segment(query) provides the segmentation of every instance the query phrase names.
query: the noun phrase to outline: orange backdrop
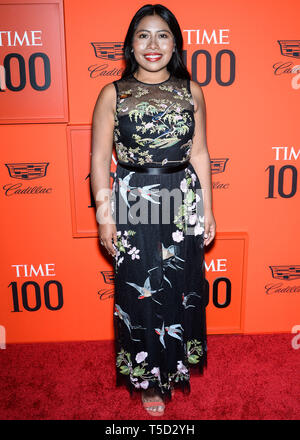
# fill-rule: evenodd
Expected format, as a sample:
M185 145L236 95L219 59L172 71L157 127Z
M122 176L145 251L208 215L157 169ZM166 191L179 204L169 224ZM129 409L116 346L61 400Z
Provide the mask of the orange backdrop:
M122 44L131 18L144 1L112 2L69 0L12 0L0 5L1 27L0 32L1 238L1 272L0 327L5 330L7 342L26 342L112 339L114 281L111 261L99 246L94 204L90 186L90 162L92 113L99 92L105 84L119 78L123 69ZM177 16L183 32L186 63L194 79L202 86L207 106L207 130L213 181L213 207L217 225L217 236L204 258L211 297L207 309L208 333L248 333L289 332L299 321L300 264L299 259L299 158L300 38L298 21L300 6L298 0L272 0L258 1L215 0L210 3L194 0L162 2ZM112 158L111 173L116 169L115 151Z

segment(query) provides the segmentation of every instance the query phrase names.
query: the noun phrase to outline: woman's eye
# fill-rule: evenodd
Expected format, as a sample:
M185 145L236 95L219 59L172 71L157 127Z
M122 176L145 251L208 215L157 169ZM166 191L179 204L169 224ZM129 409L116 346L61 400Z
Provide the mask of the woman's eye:
M160 37L163 38L168 38L168 34L160 34Z
M140 33L139 38L146 38L147 36L147 34L141 34Z

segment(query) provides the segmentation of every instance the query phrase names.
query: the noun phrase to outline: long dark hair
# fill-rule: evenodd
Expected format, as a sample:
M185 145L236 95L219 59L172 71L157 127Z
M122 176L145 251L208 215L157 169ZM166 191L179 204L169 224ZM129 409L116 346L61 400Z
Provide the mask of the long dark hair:
M138 67L138 63L136 62L134 54L131 52L134 33L137 28L140 21L146 16L157 14L167 23L174 37L175 43L175 50L173 53L172 57L167 66L167 70L175 76L175 77L185 79L191 79L190 75L183 61L182 53L183 39L180 27L176 18L170 10L164 6L159 4L152 5L148 4L140 8L136 13L132 19L127 32L124 43L124 48L125 68L122 74L121 78L127 77L135 72Z

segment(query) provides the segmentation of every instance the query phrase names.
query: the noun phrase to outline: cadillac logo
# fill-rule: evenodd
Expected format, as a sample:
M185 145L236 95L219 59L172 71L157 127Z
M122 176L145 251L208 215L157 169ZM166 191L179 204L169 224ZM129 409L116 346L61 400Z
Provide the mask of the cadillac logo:
M102 300L109 299L114 297L114 288L103 288L105 289L101 289L98 291L99 299ZM107 284L114 284L114 272L112 271L101 271L104 281Z
M9 163L5 164L8 169L10 177L18 179L30 180L40 178L46 176L46 170L50 162L41 162L39 163Z
M121 42L93 42L91 43L94 49L96 57L107 60L116 61L120 60L124 58L123 50L124 44Z
M274 278L275 278L283 280L291 280L300 278L300 267L299 265L293 266L289 265L283 266L269 266L272 272L273 279Z
M223 158L219 159L212 159L211 162L211 168L212 174L220 173L225 171L225 166L229 159L227 158Z
M103 278L105 283L110 284L114 284L114 275L113 271L101 271Z
M284 56L292 57L296 58L300 58L300 40L277 40L280 46L281 54Z

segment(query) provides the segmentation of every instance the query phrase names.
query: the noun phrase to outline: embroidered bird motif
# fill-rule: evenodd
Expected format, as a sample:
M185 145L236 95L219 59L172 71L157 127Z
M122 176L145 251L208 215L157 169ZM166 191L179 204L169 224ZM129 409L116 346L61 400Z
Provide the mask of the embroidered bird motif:
M134 173L134 171L130 171L128 175L126 175L123 179L119 177L119 183L120 193L127 206L130 207L130 205L127 199L127 193L131 192L132 190L136 188L136 187L129 185L129 182L131 178Z
M169 284L171 288L172 286L170 280L166 277L165 272L166 268L169 267L175 270L179 269L183 270L184 268L178 265L176 261L176 260L185 261L185 260L181 258L176 254L180 251L179 250L178 246L174 245L170 245L167 249L162 242L162 251L163 267L163 271L164 273L163 277Z
M159 112L152 117L152 122L158 122L169 110L171 108L174 106L174 103L173 103L167 107L164 111L160 112Z
M167 248L162 244L162 254L165 266L171 267L175 269L180 268L178 269L183 269L181 266L177 265L176 261L179 260L183 262L186 261L177 255L179 252L179 247L175 245L171 245Z
M137 187L137 190L141 197L148 200L153 203L160 204L160 202L159 201L155 201L152 197L157 196L155 197L159 197L159 194L156 193L160 191L157 189L151 189L153 188L160 185L160 183L156 183L158 184L146 185L142 187ZM137 194L131 194L135 197L137 197Z
M115 310L114 315L118 316L124 323L127 327L129 331L131 339L134 341L142 341L139 339L134 339L131 334L131 330L134 329L146 329L139 325L137 326L133 326L131 323L131 321L129 315L125 312L122 309L117 303L115 306Z
M182 92L173 87L172 91L176 93L178 96L183 96Z
M174 324L166 327L165 328L165 329L168 333L171 336L180 340L182 340L182 337L178 335L182 333L183 329L181 325L182 324Z
M200 298L202 297L194 292L193 292L186 295L182 294L182 303L185 309L189 308L190 307L195 307L195 305L189 304L191 305L187 305L187 302L191 296L195 296Z
M165 332L164 321L161 329L159 328L155 328L155 333L159 335L159 339L162 344L164 348L166 348L164 339L165 333Z
M143 286L140 286L135 283L130 282L126 281L126 283L130 285L136 289L140 294L137 299L143 299L149 297L151 297L153 301L157 302L158 304L162 305L159 301L155 300L152 295L153 294L161 290L163 290L163 288L157 289L152 289L151 287L150 278L150 274L146 279ZM149 272L157 268L158 268L158 266L153 268L148 271Z

